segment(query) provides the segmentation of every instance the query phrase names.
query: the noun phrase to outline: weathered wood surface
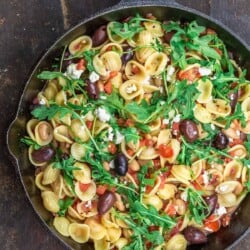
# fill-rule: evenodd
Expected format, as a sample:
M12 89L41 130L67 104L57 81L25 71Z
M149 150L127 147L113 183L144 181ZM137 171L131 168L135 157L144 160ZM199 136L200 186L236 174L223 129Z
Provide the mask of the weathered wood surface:
M84 0L80 1L72 0L56 0L58 1L44 0L39 1L35 0L2 0L0 3L0 114L1 118L0 127L0 144L1 148L0 161L0 242L1 249L16 249L27 250L31 249L48 250L52 250L63 249L63 245L58 240L51 236L35 214L26 198L18 176L15 171L14 167L9 159L5 143L7 127L13 119L16 111L19 99L26 81L32 68L40 57L53 42L68 29L78 22L87 15L93 14L96 10L100 10L106 6L113 4L119 0ZM177 0L178 3L196 9L209 15L219 20L234 31L250 45L250 6L248 0ZM250 234L237 246L233 249L250 249Z

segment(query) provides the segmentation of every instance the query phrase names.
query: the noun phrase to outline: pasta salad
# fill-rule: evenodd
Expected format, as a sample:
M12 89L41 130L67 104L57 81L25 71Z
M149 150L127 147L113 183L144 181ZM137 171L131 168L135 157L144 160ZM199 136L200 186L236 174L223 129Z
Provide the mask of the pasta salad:
M63 236L71 238L78 243L92 242L95 250L115 249L132 250L154 249L179 250L186 249L189 244L202 244L207 242L207 235L229 225L232 214L247 194L250 188L249 176L250 124L250 88L249 81L245 79L246 71L239 66L230 52L214 30L200 25L195 21L184 23L176 21L159 21L151 13L143 17L138 14L121 21L111 21L97 28L92 35L84 34L76 38L64 47L61 55L49 71L41 71L37 77L45 84L30 104L31 117L26 125L27 135L20 140L29 146L28 153L30 162L35 168L35 183L40 192L45 209L52 213L54 228Z

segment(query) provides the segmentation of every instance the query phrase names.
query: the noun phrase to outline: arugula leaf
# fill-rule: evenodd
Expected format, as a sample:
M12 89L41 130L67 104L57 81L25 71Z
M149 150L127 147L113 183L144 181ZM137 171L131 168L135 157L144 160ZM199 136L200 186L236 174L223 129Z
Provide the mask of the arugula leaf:
M84 51L83 54L84 57L87 62L87 68L89 71L90 72L96 71L93 65L93 59L95 55L99 53L99 51L97 50L86 50L88 51Z
M196 190L192 188L187 188L186 192L187 192L188 205L190 212L190 218L195 220L196 223L201 224L202 224L202 221L208 216L209 212L209 208L207 204L202 197L202 192Z
M65 198L67 199L60 199L58 202L60 209L58 213L56 213L60 216L65 216L66 213L69 207L74 203L74 199L69 197Z
M42 71L41 73L37 75L37 78L45 80L52 80L56 78L61 77L65 79L67 79L61 72L51 71Z
M70 113L70 110L68 108L61 106L57 106L59 105L52 104L52 105L48 107L44 105L42 105L34 109L31 113L33 116L39 120L44 120L46 119L51 120L55 115L59 114L60 119L61 118L65 116L66 114Z
M35 150L37 150L41 147L37 142L33 140L28 136L24 136L24 137L20 139L20 141L28 146L33 146Z
M137 119L141 121L143 121L147 119L150 115L150 106L145 100L141 100L143 101L139 104L135 102L131 102L127 104L126 105L125 107L127 111L128 112L133 114L136 115Z
M136 121L135 126L136 128L141 130L142 132L146 133L150 132L150 129L148 125L137 122Z
M138 134L137 129L132 127L126 127L128 128L124 128L122 131L123 136L124 135L126 142L127 143L132 142L136 144L139 141L140 137Z

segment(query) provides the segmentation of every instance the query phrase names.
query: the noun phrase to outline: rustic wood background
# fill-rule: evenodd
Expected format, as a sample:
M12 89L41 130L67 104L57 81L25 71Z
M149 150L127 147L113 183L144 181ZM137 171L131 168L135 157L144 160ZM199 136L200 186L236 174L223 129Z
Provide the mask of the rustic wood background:
M45 51L57 38L87 15L93 14L96 11L120 1L116 0L28 0L0 0L0 120L0 144L1 148L0 161L0 248L6 250L13 250L17 249L26 250L55 250L64 249L63 245L56 239L50 235L39 219L34 213L28 201L27 200L19 179L11 162L6 147L6 131L15 114L20 96L23 88L31 70L37 61ZM250 45L250 7L249 0L177 0L178 3L198 10L219 20L230 28L241 37ZM240 244L232 249L250 249L250 235L248 235Z

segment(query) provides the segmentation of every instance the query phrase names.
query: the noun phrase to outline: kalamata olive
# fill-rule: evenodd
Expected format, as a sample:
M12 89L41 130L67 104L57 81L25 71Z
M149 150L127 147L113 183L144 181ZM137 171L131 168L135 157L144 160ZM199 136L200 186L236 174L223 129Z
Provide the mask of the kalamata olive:
M114 204L116 200L116 197L114 193L110 191L105 191L105 193L99 197L99 199L97 205L97 210L99 215L102 215L109 211L110 209Z
M197 139L199 135L198 128L195 122L186 119L181 121L179 126L180 132L185 138L188 142L193 142Z
M229 94L230 103L231 109L231 113L234 113L238 98L238 92L233 92Z
M119 153L114 160L115 171L118 175L123 176L125 176L128 170L128 161L126 157L123 153Z
M229 140L227 136L222 132L218 133L214 138L212 144L215 148L220 149L221 149L221 150L226 148L229 142Z
M106 25L103 25L99 27L94 33L92 37L93 46L95 47L100 45L106 41L107 39L107 29Z
M92 82L87 80L86 82L87 82L86 90L88 94L89 97L93 99L98 99L99 97L99 89L97 85L98 84L96 84Z
M125 49L121 58L123 64L125 64L130 60L132 59L134 54L133 53L132 48L128 47L129 48Z
M247 139L247 134L243 132L240 132L240 138L243 142L244 141Z
M55 150L52 148L48 146L44 146L37 150L34 150L32 153L32 157L35 162L39 163L46 162L50 160L54 157L55 153Z
M183 231L183 234L187 241L191 244L200 244L205 243L207 242L207 238L206 234L199 229L195 227L191 226L187 226Z
M173 32L164 32L164 41L169 44L170 42L170 41L175 33Z
M216 194L215 194L208 196L204 197L205 202L206 202L209 209L208 214L209 212L209 215L213 213L215 209L217 204L218 198Z

